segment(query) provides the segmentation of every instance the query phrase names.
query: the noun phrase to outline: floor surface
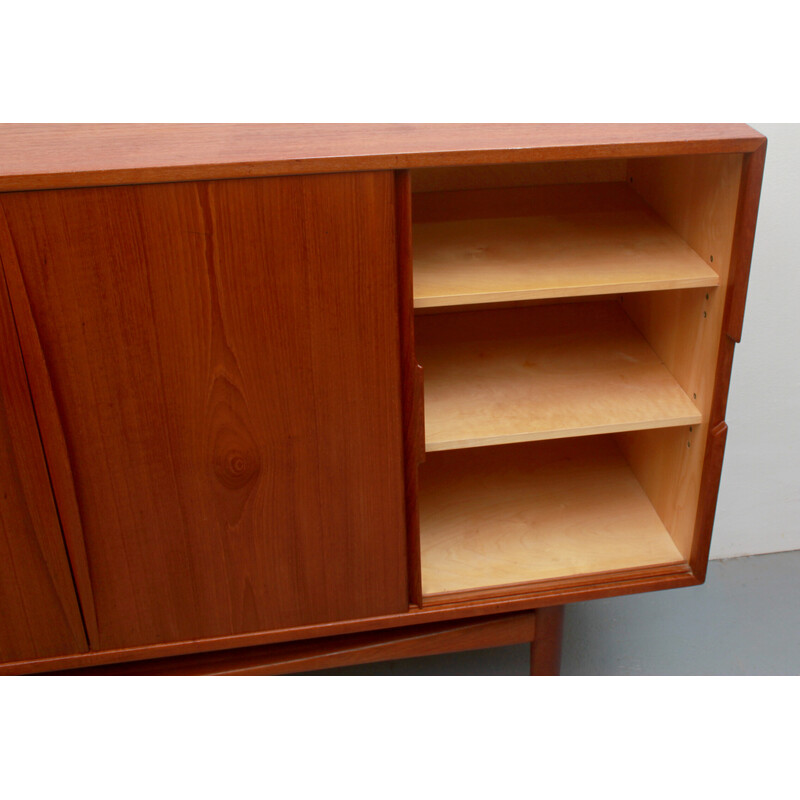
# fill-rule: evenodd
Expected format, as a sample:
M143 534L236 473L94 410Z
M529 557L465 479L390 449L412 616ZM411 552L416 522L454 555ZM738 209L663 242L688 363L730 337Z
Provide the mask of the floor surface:
M800 675L800 551L711 562L706 583L702 586L569 605L566 610L562 675ZM336 669L316 674L341 675L528 675L529 646L521 645L501 648Z

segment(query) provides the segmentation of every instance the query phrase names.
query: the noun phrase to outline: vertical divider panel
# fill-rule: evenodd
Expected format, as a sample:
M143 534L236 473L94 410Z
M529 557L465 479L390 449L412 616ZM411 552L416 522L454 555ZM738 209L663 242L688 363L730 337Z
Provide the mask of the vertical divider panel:
M400 320L401 363L403 395L404 449L408 546L409 593L411 604L422 606L422 589L418 497L418 466L425 458L423 386L422 368L416 361L414 330L413 284L412 215L411 180L409 171L399 171L395 173L396 205L396 225Z

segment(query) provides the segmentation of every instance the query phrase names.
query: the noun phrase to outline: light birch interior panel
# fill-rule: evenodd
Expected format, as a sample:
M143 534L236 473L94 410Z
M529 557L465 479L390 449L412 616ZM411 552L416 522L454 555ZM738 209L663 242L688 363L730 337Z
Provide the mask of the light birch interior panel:
M708 287L719 285L718 273L652 211L643 202L636 207L608 210L598 195L598 208L572 213L543 213L535 216L494 219L475 219L421 223L414 226L414 307L426 308L550 298ZM590 194L595 190L587 186L584 191Z
M681 562L681 555L611 437L583 438L431 454L420 470L420 519L423 592L427 595Z

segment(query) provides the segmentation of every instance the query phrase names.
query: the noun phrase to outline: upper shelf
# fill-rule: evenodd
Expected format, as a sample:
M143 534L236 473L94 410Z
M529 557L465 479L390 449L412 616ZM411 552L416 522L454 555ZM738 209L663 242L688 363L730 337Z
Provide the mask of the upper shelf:
M417 318L417 357L424 370L425 435L427 452L605 433L699 424L703 417L616 302L606 301L553 305L529 308L422 315Z
M609 199L619 195L606 184L579 186L582 197L578 211L554 194L562 188L553 186L554 200L551 211L544 197L538 197L533 215L508 217L419 223L414 225L414 307L423 308L660 290L719 286L718 274L644 203L625 201L622 207L610 207ZM455 202L452 198L441 197L443 202ZM444 195L470 195L448 192Z

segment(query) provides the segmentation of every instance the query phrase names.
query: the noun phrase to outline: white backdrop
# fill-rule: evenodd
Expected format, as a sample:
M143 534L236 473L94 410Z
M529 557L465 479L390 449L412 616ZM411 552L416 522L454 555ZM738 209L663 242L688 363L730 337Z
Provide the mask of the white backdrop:
M737 346L727 414L729 429L711 556L718 558L800 549L800 196L800 124L751 124L769 140L742 343Z

